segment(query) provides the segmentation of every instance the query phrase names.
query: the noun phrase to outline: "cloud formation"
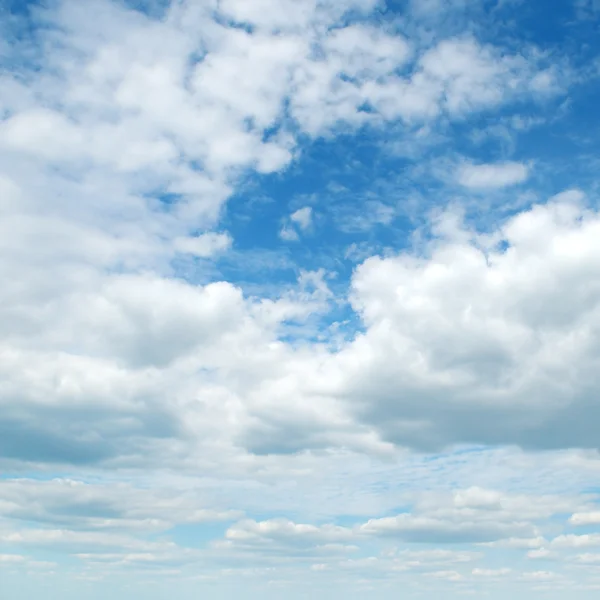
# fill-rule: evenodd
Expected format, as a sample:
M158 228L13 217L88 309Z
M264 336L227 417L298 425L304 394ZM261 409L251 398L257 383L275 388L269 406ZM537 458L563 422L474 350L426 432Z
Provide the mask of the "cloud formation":
M597 563L599 502L588 482L598 475L599 232L595 155L584 108L595 101L594 42L584 26L594 8L588 3L569 4L564 48L530 30L532 19L508 3L427 1L399 6L368 0L245 0L148 2L60 0L5 10L0 48L0 492L0 559L10 595L25 582L68 598L85 596L92 581L100 594L119 597L117 587L178 580L182 598L207 594L317 598L323 590L383 597L399 585L417 596L455 586L458 594L498 590L515 599L537 586L556 585L586 591L597 575L576 575L577 566Z

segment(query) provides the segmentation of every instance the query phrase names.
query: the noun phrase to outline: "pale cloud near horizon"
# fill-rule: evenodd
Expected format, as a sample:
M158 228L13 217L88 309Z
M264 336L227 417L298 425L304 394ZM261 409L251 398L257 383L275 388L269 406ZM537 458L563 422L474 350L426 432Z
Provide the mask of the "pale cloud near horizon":
M205 258L209 258L218 253L225 251L231 247L232 243L232 239L230 235L226 233L209 232L195 237L177 238L174 242L175 250L179 252Z

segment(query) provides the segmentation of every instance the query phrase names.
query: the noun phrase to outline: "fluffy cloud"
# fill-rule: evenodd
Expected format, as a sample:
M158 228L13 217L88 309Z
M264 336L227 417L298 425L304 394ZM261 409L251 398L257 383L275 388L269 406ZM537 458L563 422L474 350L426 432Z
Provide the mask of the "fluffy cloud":
M6 74L0 153L6 166L1 176L1 245L3 364L7 367L3 387L2 449L12 459L90 462L145 452L156 443L164 455L166 445L186 433L205 441L208 420L201 417L206 407L222 416L208 426L214 433L227 422L223 439L237 438L253 449L291 451L307 446L349 445L385 451L372 427L355 423L344 406L317 390L304 390L307 373L320 371L331 358L323 348L297 350L277 340L284 323L305 320L328 304L307 293L277 301L244 298L240 288L222 281L196 287L173 274L173 259L179 256L209 258L227 249L232 243L228 234L211 232L240 175L249 169L262 173L280 170L292 160L299 135L328 135L338 126L378 125L386 120L432 119L444 112L454 115L511 99L515 80L524 82L538 67L535 59L508 58L472 39L450 39L426 49L416 48L397 31L371 23L343 21L348 10L359 16L375 5L307 2L284 10L278 3L222 3L217 7L173 2L158 18L107 0L96 0L87 7L65 0L50 8L32 10L32 41L45 48L27 64L16 61L15 71ZM283 396L291 400L283 412L293 414L298 436L277 435L288 416L270 409ZM291 223L308 230L312 214L307 206L292 214ZM229 25L227 19L250 24L255 30ZM86 420L84 407L94 411L96 419ZM9 50L16 56L23 48L21 41ZM290 239L297 234L288 228L281 236ZM389 210L378 221L390 223Z
M319 525L300 524L284 519L276 519L259 522L252 520L241 521L228 529L225 537L229 543L247 548L263 548L271 545L284 546L320 547L326 544L341 544L357 543L372 538L383 540L388 539L413 543L447 544L466 543L497 543L500 539L507 543L516 536L523 540L536 533L536 522L544 521L573 505L574 499L522 496L513 496L476 488L471 488L449 495L434 493L426 494L414 504L412 511L394 516L372 519L349 528L331 524ZM405 554L391 553L399 558L435 563L441 561L467 561L473 558L468 555L460 557L447 550L437 550ZM558 538L551 543L558 546L563 542Z
M5 452L16 457L26 447L38 457L49 448L77 448L98 458L112 456L116 450L100 445L109 426L128 447L137 436L180 437L178 431L205 431L200 414L209 409L219 423L236 423L228 432L253 452L288 452L312 447L345 446L385 450L385 441L429 450L460 442L511 443L540 448L595 447L597 442L590 418L595 412L596 272L599 221L597 214L583 206L578 193L568 193L510 218L496 232L481 234L468 230L449 213L441 217L424 257L407 252L395 257L369 259L359 266L352 281L352 305L365 324L365 332L335 351L326 347L294 348L276 339L283 324L327 309L330 293L321 279L299 283L306 291L276 301L249 301L232 284L216 283L204 286L140 275L89 276L87 288L52 290L52 282L25 281L47 297L42 313L31 296L21 296L21 308L32 306L26 319L4 319L5 398L22 397L19 409L7 399L3 415ZM38 453L35 444L20 445L12 438L44 440L32 417L52 407L70 414L72 430L61 444L57 413L42 426L51 428ZM103 418L88 425L76 418L84 405L95 406ZM38 365L34 371L17 367L26 363ZM13 288L16 297L24 292L22 283ZM34 349L29 332L38 330ZM17 308L9 304L4 309L7 316ZM122 428L114 425L127 414Z
M275 384L281 389L292 389L304 399L302 413L308 413L310 405L324 407L323 400L329 397L338 407L340 424L348 416L375 429L387 441L429 450L460 442L513 443L531 448L598 447L592 420L596 407L597 283L599 216L585 207L579 192L569 192L510 217L499 229L483 234L467 229L453 213L443 214L434 225L434 236L423 254L407 251L397 256L369 259L357 268L352 281L352 306L360 316L366 329L338 351L324 354L297 367L312 375L310 379L289 375ZM284 438L291 449L298 431L300 412L291 405L279 406L273 397L260 411L275 427L272 450L278 445L275 439ZM319 428L327 429L325 411L309 424L313 441ZM298 448L309 441L298 436Z
M597 288L598 215L578 204L580 196L573 192L516 215L491 234L477 234L460 225L455 230L445 216L439 237L431 243L424 257L406 253L396 257L367 259L357 270L353 282L353 305L362 318L367 330L338 355L340 387L355 403L357 414L378 427L388 439L426 448L462 441L517 443L527 447L597 446L590 419L596 410L594 377L597 339ZM563 294L565 288L571 291L567 299Z

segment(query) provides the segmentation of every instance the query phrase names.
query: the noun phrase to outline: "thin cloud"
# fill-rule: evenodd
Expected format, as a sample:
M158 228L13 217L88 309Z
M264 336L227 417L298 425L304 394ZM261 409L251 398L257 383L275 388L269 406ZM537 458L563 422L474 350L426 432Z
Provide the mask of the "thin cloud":
M473 189L484 189L503 188L520 184L526 181L529 176L529 167L525 164L513 162L505 162L507 163L487 164L469 164L461 167L458 174L458 181L461 186Z

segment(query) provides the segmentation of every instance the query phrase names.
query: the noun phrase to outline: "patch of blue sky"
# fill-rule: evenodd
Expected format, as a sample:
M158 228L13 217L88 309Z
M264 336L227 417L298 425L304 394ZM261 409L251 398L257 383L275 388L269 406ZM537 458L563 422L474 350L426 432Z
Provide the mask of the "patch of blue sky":
M224 258L221 264L222 274L252 285L253 273L257 284L294 283L300 268L311 270L322 268L336 273L336 283L343 286L350 278L363 249L365 254L410 250L413 231L431 210L469 195L452 181L457 161L464 160L480 163L504 160L531 162L530 179L517 187L486 195L486 205L480 206L475 192L471 212L467 214L476 227L484 230L494 224L490 209L507 217L535 202L541 202L569 186L575 168L581 181L591 178L595 170L585 158L596 146L595 141L581 139L589 119L576 119L577 113L590 111L600 89L598 82L590 82L577 93L566 113L560 97L541 107L530 104L520 110L508 109L494 116L480 115L458 123L446 123L443 131L444 143L431 149L425 147L409 160L397 145L402 143L402 126L391 127L386 133L365 127L358 136L317 141L302 148L298 158L283 174L251 176L229 202L223 225L234 237L236 254ZM281 240L281 233L293 212L308 206L313 210L311 230L297 232L297 239ZM565 164L564 155L582 155L582 160ZM438 179L430 178L430 167L443 169ZM507 196L520 195L519 201L506 203ZM539 126L537 119L544 121L544 127Z
M160 537L167 537L183 547L189 548L204 549L208 547L213 540L224 538L227 528L234 522L234 518L230 522L210 523L188 523L174 526L166 532L161 532Z

